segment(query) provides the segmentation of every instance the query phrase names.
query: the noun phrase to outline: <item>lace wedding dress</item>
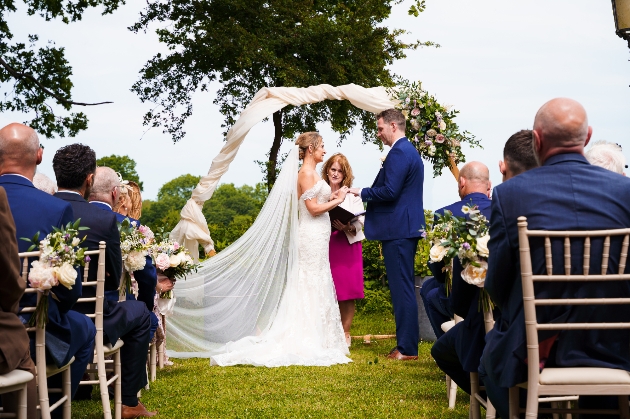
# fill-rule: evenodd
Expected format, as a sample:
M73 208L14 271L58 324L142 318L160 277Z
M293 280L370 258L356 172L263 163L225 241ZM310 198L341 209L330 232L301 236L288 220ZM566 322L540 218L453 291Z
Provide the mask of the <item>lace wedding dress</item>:
M331 191L330 186L321 179L314 187L304 193L299 200L298 249L298 278L289 278L276 315L270 329L258 336L250 336L226 345L226 353L211 357L211 364L224 366L240 364L273 367L294 365L323 366L352 362L347 356L348 351L341 323L329 262L329 250L330 224L328 213L313 217L306 208L305 199L316 199L318 203L328 202Z

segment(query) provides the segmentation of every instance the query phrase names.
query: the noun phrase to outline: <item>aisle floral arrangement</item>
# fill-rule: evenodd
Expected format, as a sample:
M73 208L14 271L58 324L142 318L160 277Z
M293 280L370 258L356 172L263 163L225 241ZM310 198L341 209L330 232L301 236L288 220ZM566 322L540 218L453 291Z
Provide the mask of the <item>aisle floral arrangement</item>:
M153 260L159 274L163 274L174 282L179 279L184 279L189 273L197 271L199 265L195 264L187 249L175 241L165 238L163 241L154 243L149 249L149 253ZM160 293L159 298L164 299L173 299L173 294L172 290Z
M487 260L489 255L488 245L489 239L488 221L475 204L470 204L462 206L462 211L468 217L457 217L447 210L443 216L438 214L438 219L428 237L433 243L430 253L431 262L444 262L447 273L447 293L451 292L452 280L452 270L451 261L457 255L463 268L461 275L463 280L480 288L479 309L489 311L495 306L484 287L488 266Z
M53 232L49 233L43 240L39 240L40 232L36 233L32 239L21 238L32 243L28 250L29 252L39 247L42 251L38 260L31 262L31 268L28 275L29 286L42 293L35 310L27 325L42 327L48 323L48 297L50 293L56 298L50 288L60 284L71 290L78 276L76 267L83 266L91 259L83 253L88 249L79 246L85 239L85 235L81 240L78 236L79 231L89 229L80 225L80 218L74 222L68 223L65 227L59 228L53 227Z
M121 298L131 291L131 274L136 271L144 269L146 262L146 257L149 253L149 250L154 241L154 235L150 228L129 219L125 218L118 226L120 234L122 259L123 261L123 276L120 283L119 290L119 294Z
M482 147L479 140L468 131L460 132L459 127L453 120L459 112L450 107L439 104L435 97L422 89L421 82L410 82L402 80L395 89L389 91L391 97L399 102L396 108L402 111L407 121L406 132L407 137L418 151L422 158L429 161L433 164L434 177L440 176L444 168L456 168L457 164L466 162L461 147L465 142L471 147Z

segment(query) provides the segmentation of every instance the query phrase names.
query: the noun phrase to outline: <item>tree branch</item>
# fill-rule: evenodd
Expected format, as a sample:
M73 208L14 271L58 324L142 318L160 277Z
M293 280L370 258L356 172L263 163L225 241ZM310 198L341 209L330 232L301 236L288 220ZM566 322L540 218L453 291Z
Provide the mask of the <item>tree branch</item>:
M0 65L5 68L7 72L17 80L28 80L34 83L43 91L48 95L54 98L58 101L67 104L81 106L93 106L114 103L110 101L95 103L89 103L75 102L64 98L53 92L40 83L35 77L30 74L26 73L20 72L7 63L1 56L0 59Z

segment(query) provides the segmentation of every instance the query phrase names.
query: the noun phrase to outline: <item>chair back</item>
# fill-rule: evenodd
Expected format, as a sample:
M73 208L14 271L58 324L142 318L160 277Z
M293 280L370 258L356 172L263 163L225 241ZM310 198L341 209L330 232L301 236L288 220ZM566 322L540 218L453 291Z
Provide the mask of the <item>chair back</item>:
M568 284L591 282L626 281L630 280L630 274L625 274L627 257L630 240L630 229L578 231L562 231L528 230L527 217L518 217L518 231L523 300L526 331L529 383L537 382L539 373L539 344L538 331L553 330L630 329L630 322L589 322L585 323L571 322L538 323L536 312L537 306L577 306L614 305L630 304L630 298L607 297L601 298L543 298L541 293L535 294L534 282L560 282ZM544 238L545 265L546 274L533 275L530 241L532 237ZM553 275L552 240L562 240L564 273ZM571 253L572 242L583 244L584 249L581 270L581 274L572 274L572 267L576 268L572 262ZM601 259L601 271L591 273L591 260L599 260L592 254L591 241L595 238L600 243L603 239ZM622 239L620 255L611 257L611 238L615 240ZM616 272L609 273L609 262L619 260Z
M94 261L94 256L98 256L97 276L95 281L88 281L88 275L90 262L86 262L83 273L83 277L82 286L85 291L85 287L95 287L96 291L94 297L82 297L77 300L77 304L82 303L94 303L94 313L86 313L86 316L93 319L96 327L96 342L102 342L103 338L103 318L105 291L105 256L106 242L100 241L98 250L87 251L84 253Z

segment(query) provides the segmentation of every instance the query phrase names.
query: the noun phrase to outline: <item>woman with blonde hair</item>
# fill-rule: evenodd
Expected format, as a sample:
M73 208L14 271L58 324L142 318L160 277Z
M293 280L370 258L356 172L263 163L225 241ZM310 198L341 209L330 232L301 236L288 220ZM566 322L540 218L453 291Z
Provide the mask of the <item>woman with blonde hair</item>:
M330 264L343 327L347 345L351 344L350 330L355 311L355 300L364 298L362 246L361 242L365 237L362 230L364 219L362 215L347 224L342 224L339 220L335 220L332 225L334 229L331 234L329 252ZM343 187L350 188L354 178L351 167L346 157L340 153L336 153L327 160L322 169L322 179L329 184L333 193ZM348 193L340 206L344 209L355 214L364 210L361 198Z

